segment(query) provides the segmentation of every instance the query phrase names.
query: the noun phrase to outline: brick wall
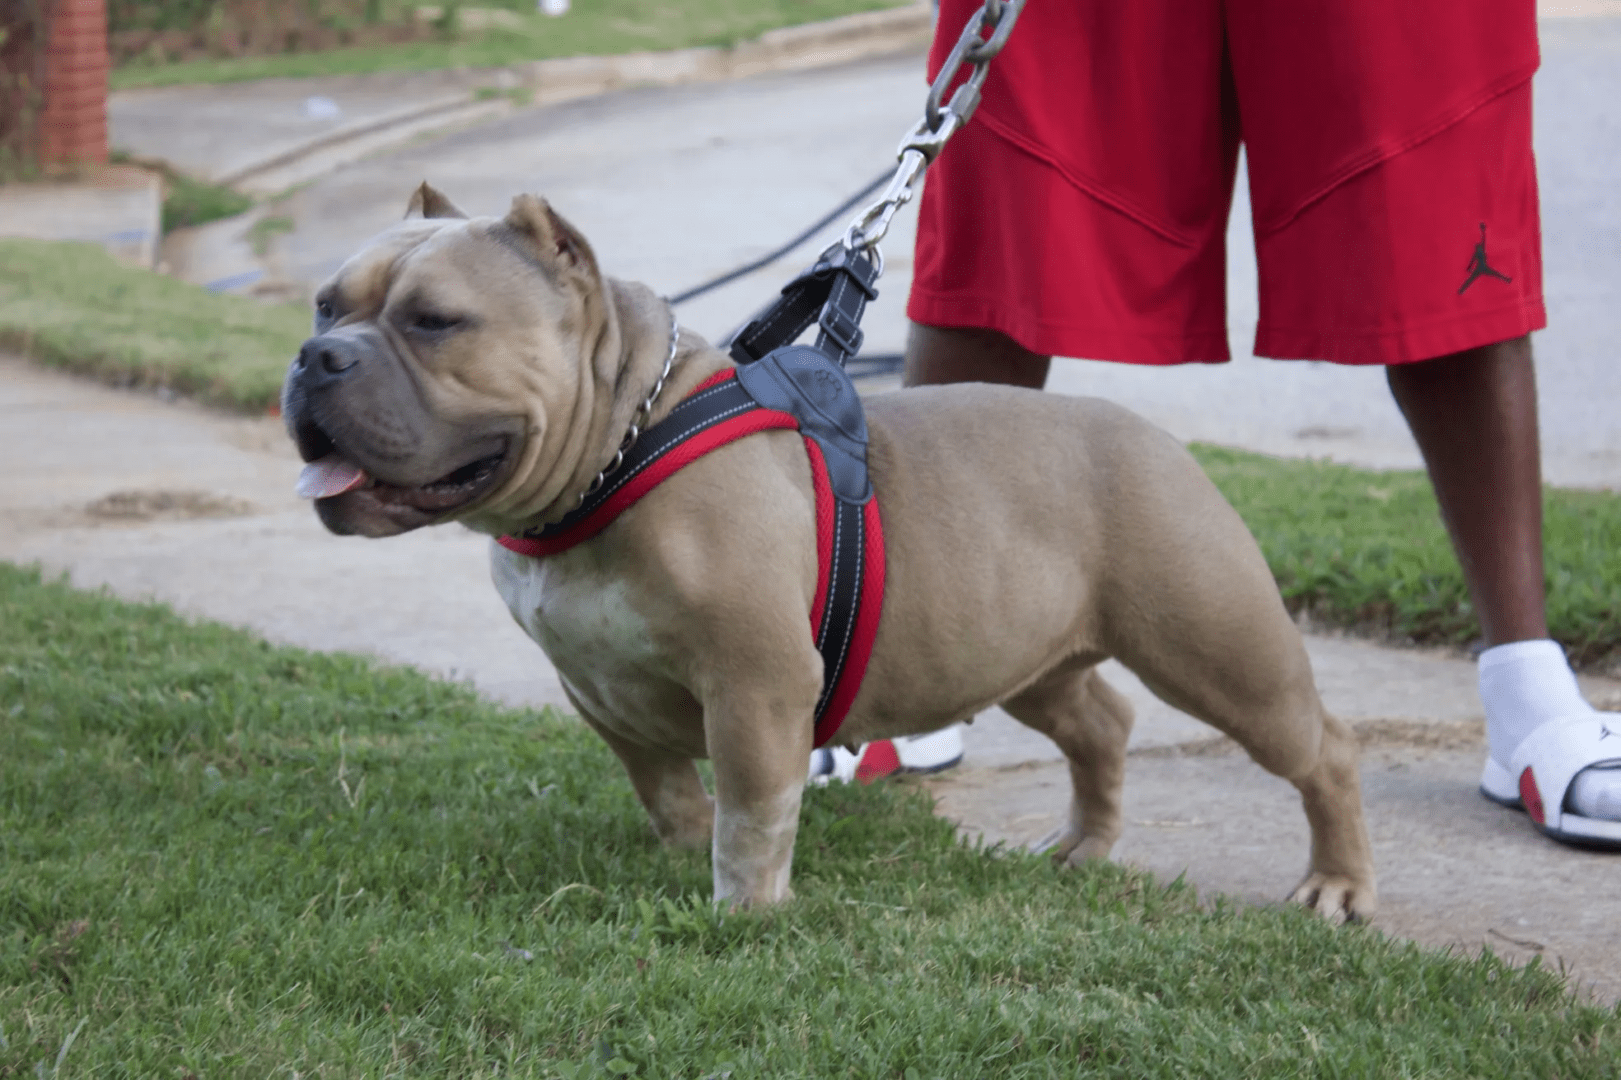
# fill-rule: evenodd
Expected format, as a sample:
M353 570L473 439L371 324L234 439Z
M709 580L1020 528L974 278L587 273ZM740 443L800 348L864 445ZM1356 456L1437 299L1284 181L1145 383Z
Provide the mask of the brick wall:
M44 66L43 102L39 120L39 147L41 164L104 163L107 159L107 131L106 106L108 65L106 0L53 0L45 6L50 22Z

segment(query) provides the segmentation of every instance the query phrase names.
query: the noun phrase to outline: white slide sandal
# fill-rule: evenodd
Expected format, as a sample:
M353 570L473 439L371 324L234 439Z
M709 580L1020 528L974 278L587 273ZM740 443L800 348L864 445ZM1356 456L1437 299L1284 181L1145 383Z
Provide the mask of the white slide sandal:
M1495 803L1525 810L1537 827L1549 837L1577 847L1621 851L1621 822L1584 817L1566 810L1566 794L1577 775L1589 767L1621 764L1621 714L1593 712L1585 716L1543 723L1514 750L1508 770L1488 755L1480 785L1481 794Z

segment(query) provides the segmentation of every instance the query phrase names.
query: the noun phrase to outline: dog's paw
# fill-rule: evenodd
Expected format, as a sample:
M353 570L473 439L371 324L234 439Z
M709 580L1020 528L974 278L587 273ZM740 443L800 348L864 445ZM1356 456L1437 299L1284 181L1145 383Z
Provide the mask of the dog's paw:
M1312 871L1290 896L1291 901L1307 906L1336 926L1349 922L1361 922L1371 918L1377 907L1376 891L1370 880L1359 881L1349 876Z
M1108 859L1114 842L1098 837L1087 837L1066 827L1055 831L1030 845L1029 850L1035 853L1048 853L1055 865L1080 866L1087 862Z
M737 912L763 911L773 907L791 902L796 898L792 887L783 889L780 895L730 897L724 898L716 896L713 901L716 905L723 906L728 913Z

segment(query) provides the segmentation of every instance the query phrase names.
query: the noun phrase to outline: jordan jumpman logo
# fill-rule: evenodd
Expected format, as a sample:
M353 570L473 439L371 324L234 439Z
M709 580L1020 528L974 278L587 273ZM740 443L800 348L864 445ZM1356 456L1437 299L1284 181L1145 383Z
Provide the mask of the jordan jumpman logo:
M1481 238L1475 249L1468 265L1468 276L1457 292L1460 296L1478 279L1485 276L1493 277L1506 283L1512 282L1513 279L1490 266L1487 259L1486 248L1486 227L1484 221L1480 225Z

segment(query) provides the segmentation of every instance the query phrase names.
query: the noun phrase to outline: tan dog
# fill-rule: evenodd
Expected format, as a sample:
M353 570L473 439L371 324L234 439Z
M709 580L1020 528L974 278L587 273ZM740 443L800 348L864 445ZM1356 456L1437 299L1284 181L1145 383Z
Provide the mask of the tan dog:
M1054 740L1069 759L1074 791L1069 826L1054 855L1069 864L1106 856L1121 832L1121 790L1132 709L1094 670L1115 656L1162 698L1232 736L1262 765L1300 790L1312 835L1309 871L1293 897L1334 919L1371 914L1377 901L1352 736L1321 704L1303 645L1251 535L1189 455L1166 434L1112 403L980 385L911 389L868 399L870 466L890 551L883 610L869 669L838 738L849 743L936 730L995 704ZM317 331L289 372L283 406L321 519L333 532L381 536L454 519L490 535L518 533L561 518L613 456L670 351L671 313L648 288L601 276L587 243L540 199L520 195L505 219L467 219L426 184L412 198L412 215L348 261L317 295ZM812 476L800 435L778 430L746 437L694 462L641 500L592 541L540 560L492 546L492 576L516 619L551 657L576 708L621 759L659 837L672 844L712 844L715 898L748 905L785 900L823 666L808 626L817 581ZM682 330L671 376L654 409L655 422L730 358ZM713 802L693 763L714 759Z

